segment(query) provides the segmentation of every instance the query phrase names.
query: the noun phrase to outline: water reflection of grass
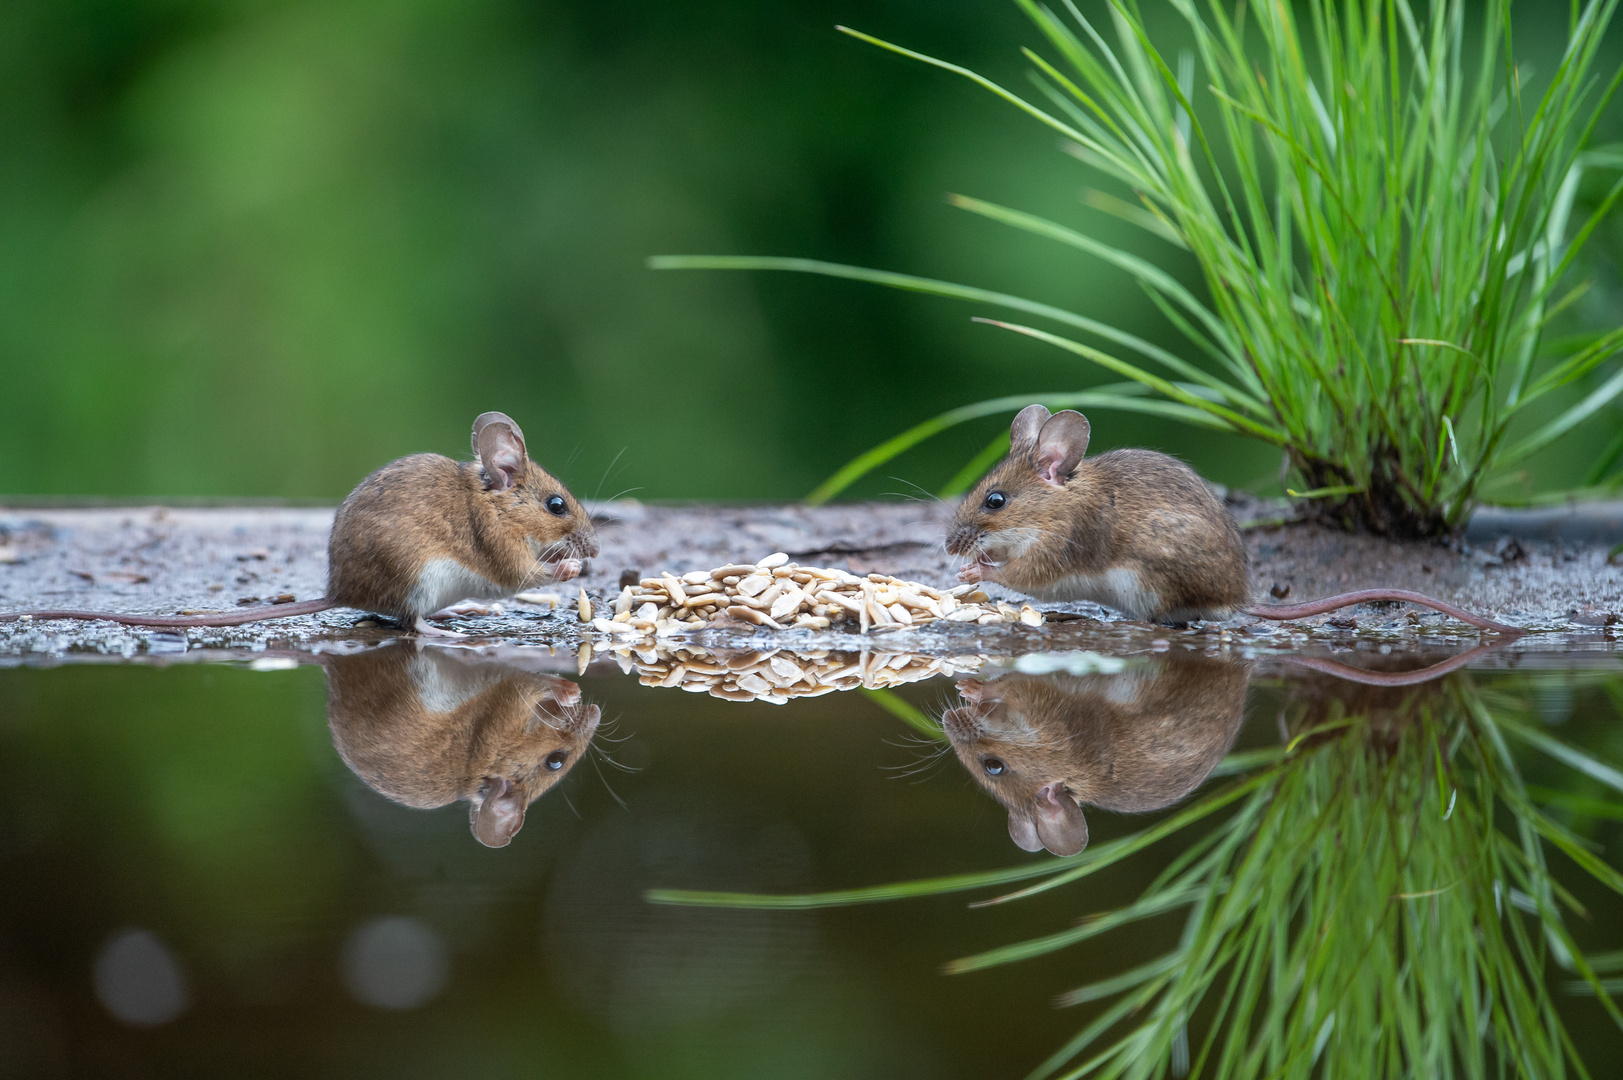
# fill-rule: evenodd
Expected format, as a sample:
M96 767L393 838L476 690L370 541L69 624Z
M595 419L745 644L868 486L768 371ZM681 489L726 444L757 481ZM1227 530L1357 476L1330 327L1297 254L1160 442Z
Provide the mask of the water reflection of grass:
M1566 987L1596 996L1615 1022L1623 1021L1611 997L1621 982L1599 976L1623 969L1623 957L1584 958L1565 921L1585 907L1550 871L1551 847L1612 891L1623 894L1623 877L1558 816L1616 817L1623 805L1606 795L1560 796L1553 814L1531 794L1510 746L1518 742L1582 774L1587 785L1623 794L1623 774L1599 759L1552 738L1516 708L1462 678L1412 691L1301 701L1288 712L1290 740L1279 748L1236 755L1228 783L1144 830L1077 855L1004 870L808 896L771 896L663 891L654 900L727 906L808 907L903 898L1031 881L984 904L1006 903L1078 881L1198 822L1207 827L1131 904L1089 915L1072 928L951 962L949 972L967 972L1042 955L1175 910L1188 910L1181 935L1166 954L1060 996L1059 1004L1110 1003L1034 1071L1033 1076L1322 1076L1585 1075L1546 978L1550 963L1570 973Z

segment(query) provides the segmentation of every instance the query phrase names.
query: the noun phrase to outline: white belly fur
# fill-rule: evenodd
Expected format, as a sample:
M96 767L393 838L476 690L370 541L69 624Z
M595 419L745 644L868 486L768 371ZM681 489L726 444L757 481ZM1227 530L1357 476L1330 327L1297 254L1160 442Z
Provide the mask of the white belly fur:
M509 595L509 591L450 558L439 558L428 561L419 574L416 582L408 597L408 603L413 613L423 615L433 612L465 599L485 600L502 598Z
M1089 600L1112 608L1133 619L1148 619L1160 608L1160 596L1153 590L1143 587L1136 572L1130 569L1118 567L1097 575L1073 575L1066 577L1039 591L1033 589L1033 595L1041 599L1056 600Z
M425 711L434 714L448 715L504 677L491 665L472 666L445 659L431 651L414 657L408 662L412 680Z

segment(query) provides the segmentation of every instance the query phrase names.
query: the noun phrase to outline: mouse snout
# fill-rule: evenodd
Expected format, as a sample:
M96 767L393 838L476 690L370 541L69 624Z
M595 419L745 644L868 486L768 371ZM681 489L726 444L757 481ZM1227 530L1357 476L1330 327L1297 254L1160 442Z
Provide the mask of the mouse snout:
M563 723L560 729L579 738L590 739L595 733L601 719L601 708L594 703L583 707L577 706L563 710Z
M988 722L996 711L996 701L971 699L968 703L946 710L942 718L943 730L953 742L972 741L985 735L991 726Z
M975 551L978 547L983 534L979 528L971 523L955 523L948 532L945 546L948 553L954 555L966 555Z
M589 559L598 556L600 552L600 544L595 529L589 525L585 525L570 535L568 539L569 544L576 557L582 559Z
M973 707L960 707L946 710L942 716L941 723L944 732L952 742L959 743L971 741L979 735L977 719Z

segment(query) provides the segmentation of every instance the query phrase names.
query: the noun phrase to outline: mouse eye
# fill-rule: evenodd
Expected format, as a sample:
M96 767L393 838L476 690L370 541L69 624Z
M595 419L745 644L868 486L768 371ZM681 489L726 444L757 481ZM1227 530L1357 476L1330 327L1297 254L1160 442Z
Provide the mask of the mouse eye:
M561 495L555 494L550 496L545 500L544 504L547 510L551 513L558 516L565 516L568 512L568 507L566 502Z
M996 491L989 492L983 503L983 507L987 510L994 511L1001 509L1008 502L1008 497L1003 491Z
M561 768L567 760L569 755L567 751L555 751L547 756L544 760L545 767L550 771L555 771Z
M989 775L995 776L1000 775L1006 771L1006 764L1002 759L995 757L988 757L982 760L983 769Z

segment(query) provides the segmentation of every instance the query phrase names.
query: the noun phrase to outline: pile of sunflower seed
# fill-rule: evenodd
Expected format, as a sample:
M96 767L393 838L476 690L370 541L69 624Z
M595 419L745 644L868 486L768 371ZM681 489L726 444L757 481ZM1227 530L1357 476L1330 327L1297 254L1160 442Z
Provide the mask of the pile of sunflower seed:
M859 688L880 689L940 676L979 671L986 658L976 655L937 658L904 652L860 652L757 650L733 653L709 650L696 645L619 646L614 651L626 671L636 670L643 685L675 688L735 701L764 701L781 704L798 697L811 697Z
M990 624L1017 623L1038 627L1045 621L1043 614L1030 607L995 602L975 584L944 590L878 573L859 576L837 569L798 566L780 551L754 564L730 564L677 576L667 572L623 588L613 604L613 613L597 612L584 590L579 591L579 619L602 633L618 637L667 636L720 625L751 624L778 630L797 628L825 630L837 625L865 633L880 627L904 628L939 621Z

